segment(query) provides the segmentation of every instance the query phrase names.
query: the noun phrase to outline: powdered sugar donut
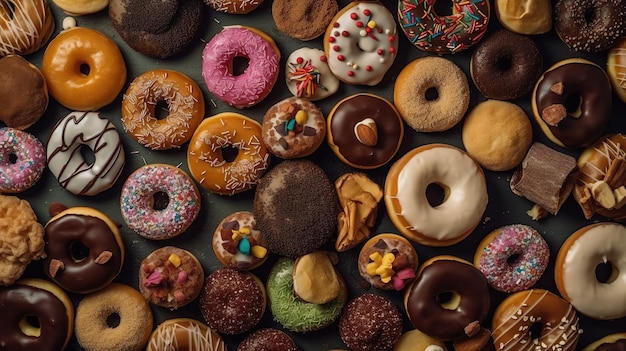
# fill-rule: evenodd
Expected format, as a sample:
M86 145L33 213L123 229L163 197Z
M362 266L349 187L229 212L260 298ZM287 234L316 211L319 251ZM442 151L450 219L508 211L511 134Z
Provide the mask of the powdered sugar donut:
M45 168L46 162L46 155L44 147L36 137L26 132L11 128L0 128L0 192L9 193L16 193L24 191L32 187L41 177ZM13 163L13 156L15 159Z
M312 48L304 47L293 51L287 59L286 74L287 87L294 96L306 98L312 101L320 100L333 94L338 90L339 84L339 80L333 75L328 66L327 59L323 50Z

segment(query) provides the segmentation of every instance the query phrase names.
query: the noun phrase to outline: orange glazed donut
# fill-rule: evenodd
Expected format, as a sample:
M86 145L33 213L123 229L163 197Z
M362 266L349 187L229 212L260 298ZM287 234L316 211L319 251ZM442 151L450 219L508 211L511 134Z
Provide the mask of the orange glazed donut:
M43 55L42 72L47 83L50 95L61 104L71 110L84 111L94 111L111 103L118 95L126 81L127 73L125 61L117 45L109 37L98 31L86 28L74 27L62 32L51 41Z
M0 58L9 54L27 55L36 51L43 47L53 33L55 26L54 19L46 0L14 0L0 2Z

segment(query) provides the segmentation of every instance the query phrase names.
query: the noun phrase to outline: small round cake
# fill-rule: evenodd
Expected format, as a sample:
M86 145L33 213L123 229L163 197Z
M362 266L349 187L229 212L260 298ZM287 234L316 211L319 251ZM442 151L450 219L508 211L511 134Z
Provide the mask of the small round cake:
M217 227L214 233L212 243L213 251L220 262L227 267L239 270L251 270L263 264L267 259L267 243L261 231L257 229L256 221L252 212L244 211L239 211L229 215L223 219Z

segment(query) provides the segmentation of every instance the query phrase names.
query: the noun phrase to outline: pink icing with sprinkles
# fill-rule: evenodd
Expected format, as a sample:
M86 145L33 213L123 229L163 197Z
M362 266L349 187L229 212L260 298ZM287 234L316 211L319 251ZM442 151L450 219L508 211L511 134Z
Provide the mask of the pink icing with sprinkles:
M200 208L200 201L197 188L191 179L181 170L172 166L154 164L143 166L130 175L123 187L121 194L121 211L124 220L130 228L143 237L154 240L168 239L184 232L192 223L198 215ZM159 210L153 208L154 195L158 192L163 192L168 195L169 201L166 208Z
M529 226L521 225L509 225L500 229L500 233L484 248L480 257L480 269L492 287L500 291L509 293L529 289L539 280L546 268L549 258L549 249L547 244L538 232ZM515 255L520 255L515 261L509 264L508 260Z
M12 193L17 193L22 192L32 187L41 177L46 165L46 151L40 141L34 136L26 132L11 128L0 128L0 191Z

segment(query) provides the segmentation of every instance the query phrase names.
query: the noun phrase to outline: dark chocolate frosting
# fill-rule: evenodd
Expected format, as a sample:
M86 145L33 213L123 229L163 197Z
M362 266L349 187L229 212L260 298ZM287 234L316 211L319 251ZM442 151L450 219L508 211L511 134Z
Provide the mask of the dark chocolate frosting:
M599 346L594 350L598 351L626 351L626 339L621 339L611 343L604 343Z

